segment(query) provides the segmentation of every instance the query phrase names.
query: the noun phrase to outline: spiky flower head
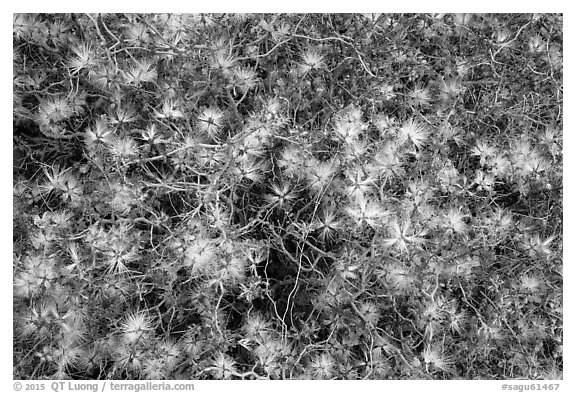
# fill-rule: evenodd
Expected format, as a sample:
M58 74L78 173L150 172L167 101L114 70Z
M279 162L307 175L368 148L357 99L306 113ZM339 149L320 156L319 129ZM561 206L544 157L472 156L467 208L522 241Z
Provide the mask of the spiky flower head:
M448 304L447 311L447 317L448 327L453 334L462 334L470 318L467 312L464 310L459 311L457 301L453 300Z
M82 69L89 69L95 66L95 56L91 44L82 43L80 45L72 47L72 52L74 53L74 57L69 61L67 65L70 70L72 75L79 73Z
M446 372L449 372L453 362L452 358L446 357L441 349L438 345L428 345L422 353L422 357L425 365L428 372L433 371L436 369Z
M39 106L39 112L37 116L37 123L45 126L65 120L73 116L76 112L75 108L65 96L57 95L41 99Z
M247 259L242 255L241 251L236 249L236 245L235 245L230 242L220 245L220 258L216 259L213 269L213 273L209 282L210 285L218 285L222 284L231 285L235 285L243 281L244 281L248 265Z
M264 336L270 331L272 330L272 326L270 322L264 318L261 314L256 313L248 316L243 327L248 337L255 340Z
M381 314L376 304L372 302L363 302L358 308L364 317L364 319L370 323L374 326L376 326L381 316Z
M374 201L369 202L367 199L362 196L353 200L351 204L345 207L346 212L354 222L356 226L368 225L370 227L380 226L385 218L388 216L388 212L378 203Z
M243 94L256 86L258 80L256 70L252 68L246 67L235 67L233 70L233 76L234 86L238 87Z
M414 274L410 270L409 268L399 263L395 263L385 267L385 275L388 282L396 289L400 291L409 291L413 286L415 282Z
M136 342L148 339L151 335L153 331L153 320L147 313L143 311L134 312L127 315L122 322L120 326L120 330L123 338L126 343L136 343Z
M19 322L21 327L19 334L26 338L31 336L42 339L48 338L55 333L55 322L58 317L55 304L51 302L42 302L42 303L27 310L27 312Z
M311 47L301 54L300 73L305 74L313 70L319 70L325 68L324 57L319 49Z
M150 37L149 38L148 27L143 23L139 23L136 21L132 21L134 22L128 24L125 32L125 36L124 40L128 43L135 46L141 46L149 41Z
M315 193L319 193L324 190L329 186L336 175L339 168L339 163L335 160L323 162L318 161L316 158L312 157L306 163L306 177L310 187Z
M406 172L402 167L402 152L398 144L393 142L389 142L377 150L372 160L368 165L367 170L372 177L380 177L385 184L395 177L401 176Z
M160 111L156 111L155 116L157 118L176 119L183 118L184 114L179 108L178 102L171 99L166 99L163 103Z
M409 93L409 102L413 105L418 107L422 107L426 106L430 104L431 98L430 90L426 87L418 83Z
M397 219L394 219L389 222L388 229L390 236L391 237L384 239L383 245L384 244L389 247L394 247L403 254L408 251L410 245L422 245L425 241L423 236L425 233L421 231L420 232L416 232L411 228L412 224L410 220L405 220L400 223Z
M483 140L477 140L475 146L471 150L472 155L480 158L480 164L483 165L485 164L487 159L494 156L496 153L496 147L492 146Z
M108 123L105 117L103 116L96 120L94 125L87 128L85 132L85 142L89 147L97 145L103 145L111 142L113 131L112 129L108 127Z
M466 216L461 210L461 208L455 209L457 208L450 208L444 215L444 219L443 223L446 229L453 231L453 233L461 235L465 233L467 229L467 225L463 220Z
M376 179L370 174L365 173L363 169L359 167L354 167L346 172L346 189L347 195L353 198L362 197L368 194L372 190L376 183Z
M209 368L210 372L215 378L220 379L229 379L238 372L236 367L236 363L231 357L227 355L222 352L218 352L214 357Z
M205 134L212 138L218 135L224 124L224 112L218 108L214 107L207 107L199 113L198 118L198 122L197 124L200 131Z
M43 168L44 173L48 181L42 188L45 192L49 192L53 190L57 190L64 191L67 189L67 184L72 181L74 177L72 173L72 168L68 168L62 169L57 165L53 165L51 166Z
M224 48L218 50L214 53L210 64L213 69L221 71L225 77L232 77L232 69L236 63L237 59L234 55L230 54L228 48Z
M268 202L273 204L281 208L286 208L290 203L296 199L297 193L293 189L291 185L287 182L280 182L276 183L272 183L270 187L271 193L266 195L265 197Z
M407 141L411 142L414 146L420 149L428 138L428 132L425 126L421 124L418 120L411 118L406 120L399 129L398 134L399 138L401 142Z
M451 78L447 80L443 79L439 82L439 97L441 101L446 102L454 99L460 95L465 91L465 88L460 80L456 78Z
M321 354L316 354L312 356L309 367L313 378L316 379L330 379L333 375L335 371L335 359L328 353L323 353Z
M217 249L214 241L203 237L198 237L197 239L193 240L186 250L185 255L185 265L191 266L191 274L202 274L209 273L213 270L217 255Z
M239 180L247 179L254 183L259 183L263 181L264 177L264 173L266 172L267 168L266 162L262 160L258 160L253 156L243 156L236 160L236 163L233 168L233 172Z
M286 175L292 176L300 173L303 168L305 163L306 157L301 148L297 146L293 145L289 145L283 149L277 162L278 166L283 170Z
M531 53L535 53L544 52L546 49L547 45L545 41L539 34L536 34L531 36L528 42L528 48Z
M488 191L492 190L493 187L495 182L495 178L493 174L484 172L480 170L476 172L476 177L475 175L474 183L478 185L477 186L479 190L484 190Z
M153 59L144 59L135 62L125 74L125 80L127 84L138 86L144 83L154 82L157 78L157 72L152 60Z
M109 118L109 122L112 124L125 124L135 122L138 118L137 112L133 107L127 106L118 106L110 113Z
M341 228L342 228L343 224L337 213L336 209L334 205L330 205L319 212L315 217L313 225L314 229L318 230L319 232L320 239L324 241L328 240L334 237Z
M533 258L538 257L547 257L551 256L553 252L550 247L552 243L556 236L553 235L545 239L542 239L539 233L527 233L521 235L519 240L519 247L526 252Z
M372 121L373 125L375 126L379 133L382 138L389 136L394 136L397 130L396 125L397 120L394 118L384 114L380 113L373 116Z
M104 66L97 66L93 69L89 69L89 79L92 84L103 91L108 93L112 93L115 88L115 83L118 78L119 72L118 68L111 64L108 64Z
M115 156L121 159L124 159L138 155L138 146L136 142L132 138L128 137L112 137L108 145L110 152Z

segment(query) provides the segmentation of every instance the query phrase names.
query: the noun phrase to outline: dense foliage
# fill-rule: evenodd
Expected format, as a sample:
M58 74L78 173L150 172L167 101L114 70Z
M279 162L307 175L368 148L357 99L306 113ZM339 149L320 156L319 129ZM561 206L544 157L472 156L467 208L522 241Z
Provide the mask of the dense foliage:
M15 14L13 30L14 136L13 238L14 258L14 378L93 379L349 379L562 378L562 15L390 15L380 14L234 15Z

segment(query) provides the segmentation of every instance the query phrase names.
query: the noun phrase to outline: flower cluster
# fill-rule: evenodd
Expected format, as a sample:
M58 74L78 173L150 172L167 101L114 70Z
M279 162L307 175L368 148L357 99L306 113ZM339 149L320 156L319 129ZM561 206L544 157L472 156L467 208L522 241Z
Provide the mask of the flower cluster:
M18 152L13 191L14 379L554 379L562 375L562 16L523 14L223 14L35 14L13 15L14 150Z

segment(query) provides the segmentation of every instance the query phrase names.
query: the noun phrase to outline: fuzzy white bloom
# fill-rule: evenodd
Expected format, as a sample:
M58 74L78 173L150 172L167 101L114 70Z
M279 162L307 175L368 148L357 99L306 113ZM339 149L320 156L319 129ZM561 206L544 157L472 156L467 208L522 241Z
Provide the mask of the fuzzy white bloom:
M125 41L130 44L136 46L140 46L147 43L149 40L148 27L143 23L139 23L133 22L128 25L125 32Z
M335 207L331 204L330 206L321 210L316 216L314 220L313 227L320 232L320 239L324 241L331 238L341 229L343 224L337 214Z
M474 180L474 183L478 185L478 189L481 190L485 190L489 191L493 188L495 181L494 175L490 174L492 173L487 173L483 171L477 171L476 176Z
M224 253L221 258L217 259L214 267L210 284L218 284L222 283L227 284L237 284L243 281L245 277L248 265L248 261L242 254L240 250L237 250L234 244L230 243L221 246Z
M390 282L397 290L402 291L407 291L411 289L415 282L415 277L413 273L409 269L409 268L399 263L395 263L386 267L385 272L385 276L388 282Z
M279 378L279 360L290 353L291 348L274 335L272 335L261 341L254 351L254 352L258 359L258 361L268 375L273 375Z
M114 134L113 135L113 130L109 128L105 117L99 117L95 122L94 127L88 127L85 132L85 141L88 146L91 146L99 144L105 144L111 142L111 138Z
M151 59L144 59L133 64L130 68L125 74L126 83L133 85L138 86L143 83L154 82L157 78L157 72L153 63Z
M214 107L208 107L203 110L198 116L198 127L201 132L206 134L211 137L215 137L220 131L224 124L224 112L218 108Z
M532 275L523 275L520 280L519 286L524 290L530 292L535 292L540 288L541 284L541 282L536 276Z
M258 80L256 71L252 68L244 67L235 67L233 70L233 75L234 85L238 87L241 92L246 92L256 86Z
M487 159L493 157L496 153L496 148L490 145L485 141L481 140L477 140L475 146L471 149L472 155L480 158L480 164L483 165L485 164Z
M393 178L398 176L402 176L405 172L402 166L402 154L397 143L388 143L376 151L373 161L369 163L368 170L372 177L382 177L385 184Z
M361 159L367 153L368 147L366 140L359 140L355 139L350 141L345 144L341 155L344 161L348 162Z
M325 162L321 162L314 158L310 158L306 163L306 177L310 187L315 193L319 193L326 189L331 183L339 168L339 163L335 160Z
M221 71L224 75L224 76L228 77L232 76L232 67L236 64L237 59L234 55L229 54L227 49L223 50L219 50L214 53L211 63L211 68Z
M72 71L71 74L73 75L80 72L83 68L84 69L88 68L94 65L95 57L90 44L83 43L80 45L72 47L72 52L74 53L74 57L67 63L67 67Z
M278 166L283 169L284 173L290 176L295 175L300 173L304 167L306 160L305 155L302 150L303 149L293 145L291 145L284 148L277 162Z
M39 112L36 118L37 122L41 125L45 125L45 126L62 121L71 117L77 112L69 100L64 96L51 96L41 100L39 106Z
M358 107L353 105L340 110L334 117L335 131L348 143L350 143L358 138L359 135L368 128L368 124L362 120L363 114L362 110Z
M511 172L512 164L505 153L499 153L492 157L488 157L487 164L490 169L490 173L498 177L503 177Z
M364 169L356 167L347 171L346 175L347 183L346 187L347 195L354 197L363 196L369 193L375 186L376 179L369 174L364 173Z
M365 224L371 227L380 226L382 222L389 214L378 202L368 202L364 197L360 197L353 201L351 205L345 207L346 212L354 221L357 227Z
M330 379L333 375L335 371L335 359L331 355L327 353L317 354L312 357L310 361L310 369L313 378L318 379Z
M540 35L535 35L531 36L528 43L528 47L529 51L533 53L542 52L546 50L546 43Z
M237 160L233 168L233 172L239 180L247 179L255 183L259 183L263 181L265 171L267 170L267 166L265 161L257 161L254 156L245 156L245 158L241 158Z
M265 194L265 199L270 203L276 205L281 208L284 208L296 199L297 195L288 182L281 182L279 183L273 183L270 187L272 194Z
M530 256L534 258L537 257L546 257L550 256L553 252L550 247L555 237L554 235L542 240L539 233L533 234L522 234L519 245L521 249L527 251Z
M94 69L89 69L89 78L90 82L98 88L106 92L110 92L114 91L114 84L117 80L118 72L118 68L110 64L105 66L100 67L98 66Z
M455 233L461 235L465 233L467 229L467 224L462 220L467 216L460 210L462 209L451 208L448 212L444 213L444 223L443 221L444 226L447 230L451 230Z
M112 137L108 145L110 152L115 156L122 158L128 158L134 156L138 154L138 146L132 138L128 137Z
M399 129L398 134L399 138L401 142L407 141L407 140L414 144L414 146L421 149L425 142L428 138L428 132L425 126L421 124L418 120L412 119L407 119L402 125Z
M131 107L118 107L109 115L109 120L111 124L122 124L134 122L138 119L137 113L135 109Z
M67 168L62 170L58 165L53 165L47 168L44 166L43 170L48 180L48 184L47 184L42 188L48 192L54 190L58 190L65 191L67 187L67 183L69 183L74 177L71 172L72 168Z
M165 100L162 105L161 112L156 112L155 117L157 118L161 118L174 119L183 118L184 116L183 112L179 109L177 103L172 100Z
M459 95L465 91L465 89L461 82L458 79L452 78L447 80L442 79L439 84L439 96L442 101L447 101Z
M238 372L236 366L236 362L229 356L219 351L215 356L212 361L210 366L208 369L213 376L218 379L228 379Z
M327 66L324 62L324 57L318 49L313 48L309 48L304 52L302 53L301 58L302 63L300 65L299 70L301 74L305 74L313 70L317 70L325 68Z
M396 131L395 128L396 123L396 119L387 115L380 113L375 116L372 120L374 125L380 134L381 137L384 137L388 135L394 135Z
M273 135L273 131L272 127L265 127L252 132L245 137L242 141L243 146L247 153L258 156L261 156L265 154L266 148L269 143L271 138Z
M361 312L365 319L373 325L376 326L381 316L381 314L376 304L371 302L363 302L358 308L360 312Z
M120 325L120 329L124 340L128 343L134 343L149 338L153 329L153 319L145 312L142 311L128 314Z
M438 369L445 372L450 372L451 367L453 364L453 359L449 357L444 356L443 352L439 346L435 345L428 345L422 353L422 357L424 361L427 372L431 371L430 368L434 369Z
M422 231L417 233L411 230L411 221L407 220L403 221L401 225L396 218L389 223L388 228L390 236L389 238L384 239L384 244L389 247L394 247L402 253L407 252L409 245L422 245L425 241L424 237L425 232Z
M34 307L27 309L25 314L19 322L20 328L18 334L24 337L29 337L31 336L43 339L49 337L52 333L50 330L50 326L58 317L55 304L48 302L41 302L38 308Z
M410 91L409 96L409 101L412 105L416 106L420 106L420 107L429 105L431 100L431 96L430 91L428 88L418 84L414 86L414 88Z
M338 135L348 144L353 143L358 137L363 130L359 126L359 125L351 122L343 121L337 121L334 127L334 132Z
M510 230L514 223L513 217L511 213L500 207L497 207L492 211L490 215L487 219L488 223L494 226L504 232Z
M81 361L81 356L83 355L83 351L80 345L68 342L64 342L56 349L54 349L51 355L59 370L65 370L69 367L79 364Z
M186 250L185 255L185 263L187 266L191 266L191 270L192 274L205 274L212 271L217 255L217 250L213 241L199 236Z
M272 330L272 326L270 321L266 320L262 315L258 314L253 314L248 316L243 327L243 329L247 335L250 339L256 340L266 335L266 333Z
M533 152L524 162L523 170L527 173L538 173L546 171L551 167L551 163L538 152Z
M106 258L104 262L107 266L106 273L113 275L121 274L125 273L129 271L127 264L137 259L138 255L137 249L135 247L131 249L127 250L123 250L124 246L122 245L116 245L117 242L111 244L112 247L108 250L105 250L103 253Z
M450 330L453 334L462 334L470 318L470 317L466 311L458 311L458 304L456 300L451 300L447 306L447 316L448 326Z

